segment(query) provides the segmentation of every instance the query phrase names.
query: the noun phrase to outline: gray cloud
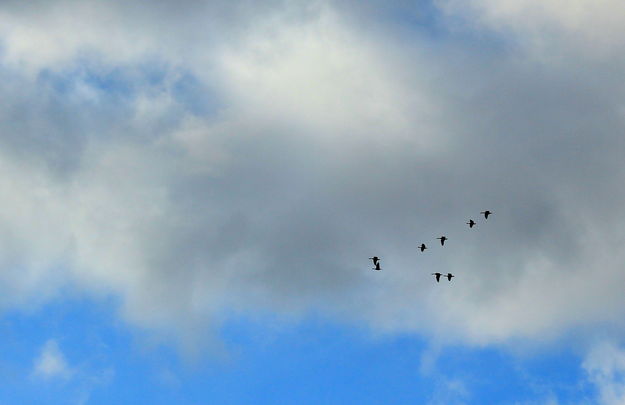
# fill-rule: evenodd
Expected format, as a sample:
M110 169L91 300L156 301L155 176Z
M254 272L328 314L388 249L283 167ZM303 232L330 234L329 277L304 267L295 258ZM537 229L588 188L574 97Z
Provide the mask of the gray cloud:
M381 329L411 331L477 343L500 342L519 337L546 339L570 328L618 320L624 309L620 299L623 228L622 97L619 69L603 64L600 54L581 61L575 54L537 55L532 48L462 42L461 33L451 31L441 38L405 38L389 17L367 33L363 24L375 14L360 10L358 16L344 17L350 6L319 2L312 6L275 2L258 8L250 3L190 2L183 8L164 1L155 4L47 2L41 10L7 2L0 11L4 48L0 164L3 168L0 226L2 276L14 292L4 305L23 302L66 283L97 293L113 293L122 297L124 315L139 325L185 331L201 329L229 311L267 311L297 315L319 310L350 322L365 322ZM471 232L463 224L486 208L495 215ZM433 284L429 274L438 270L458 275L452 283ZM384 272L371 272L367 256L381 255ZM193 80L206 94L190 96L184 80ZM434 237L449 235L449 245L439 250ZM415 251L421 241L432 247L423 255Z

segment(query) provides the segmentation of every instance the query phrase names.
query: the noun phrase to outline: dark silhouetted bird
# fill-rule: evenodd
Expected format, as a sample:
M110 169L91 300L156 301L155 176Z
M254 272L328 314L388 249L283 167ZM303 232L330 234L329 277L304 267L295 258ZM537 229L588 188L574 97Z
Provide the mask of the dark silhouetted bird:
M422 252L426 249L427 249L426 245L423 243L417 248Z
M449 239L445 236L440 236L442 237L436 238L440 240L441 246L444 246L445 241Z
M469 222L465 223L468 224L470 228L471 228L476 225L476 222L471 219L470 218Z
M368 258L372 260L374 265L377 265L379 261L379 258L376 256Z
M486 220L491 213L492 215L492 212L488 210L481 212L482 215L483 213Z
M449 282L450 280L451 282L451 278L456 276L452 275L454 274L448 273L446 276Z
M375 263L375 267L372 269L377 270L381 270L380 263L379 261Z
M440 280L440 276L441 278L442 273L436 272L438 273L432 273L432 275L435 275L435 278L438 283Z

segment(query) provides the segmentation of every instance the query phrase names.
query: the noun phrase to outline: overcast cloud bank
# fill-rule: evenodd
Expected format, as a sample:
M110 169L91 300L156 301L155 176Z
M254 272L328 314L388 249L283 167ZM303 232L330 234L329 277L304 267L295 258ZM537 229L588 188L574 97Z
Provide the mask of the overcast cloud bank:
M447 32L433 39L402 28L392 18L376 21L377 2L351 15L349 6L320 1L305 5L295 2L189 2L183 7L177 2L6 2L0 8L1 58L0 177L0 264L5 308L55 296L63 285L121 297L123 315L135 324L190 336L232 312L272 311L290 317L318 311L348 322L365 322L377 330L414 332L460 342L484 344L524 337L539 342L557 337L564 331L608 323L622 327L624 197L622 59L593 45L620 48L621 28L607 1L591 13L558 7L560 1L518 2L475 1L464 7L454 2L437 2ZM463 223L486 208L495 213L470 232ZM451 285L431 283L430 272L453 272L457 277ZM384 272L371 272L367 257L382 256ZM451 239L444 249L436 249L434 238L444 233ZM472 34L489 38L484 44L467 40ZM432 247L419 255L416 245L424 242Z

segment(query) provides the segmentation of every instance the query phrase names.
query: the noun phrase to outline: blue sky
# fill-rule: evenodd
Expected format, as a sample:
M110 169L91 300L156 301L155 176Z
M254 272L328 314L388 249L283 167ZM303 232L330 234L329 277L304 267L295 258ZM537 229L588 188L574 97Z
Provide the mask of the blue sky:
M394 2L282 1L110 2L66 0L34 3L6 2L0 6L0 291L1 403L92 404L126 403L183 404L380 404L384 403L552 405L585 404L616 405L625 402L625 308L622 298L625 228L625 166L622 161L624 118L622 6L614 0L594 4L573 0L566 8L557 0ZM383 272L372 271L369 256L381 256ZM456 278L435 283L432 272L454 273ZM478 214L487 208L495 213L487 221ZM440 234L450 237L444 248L437 245ZM470 217L479 223L473 230L464 225ZM415 251L420 242L429 245L424 253Z
M146 343L149 338L118 320L112 302L76 298L62 299L26 313L12 311L5 314L2 325L3 367L6 382L0 394L2 402L67 404L84 402L97 404L135 402L192 404L205 402L231 404L256 403L337 403L353 402L369 404L396 403L480 403L486 400L502 404L525 403L556 398L562 403L593 403L596 399L596 391L579 365L578 356L569 348L541 349L529 355L513 354L503 348L433 347L433 343L413 335L377 335L364 328L339 324L316 318L294 321L231 319L219 333L227 349L218 356L208 356L198 360L183 359L171 346L164 343ZM33 370L46 342L55 341L68 369L68 376L36 374Z

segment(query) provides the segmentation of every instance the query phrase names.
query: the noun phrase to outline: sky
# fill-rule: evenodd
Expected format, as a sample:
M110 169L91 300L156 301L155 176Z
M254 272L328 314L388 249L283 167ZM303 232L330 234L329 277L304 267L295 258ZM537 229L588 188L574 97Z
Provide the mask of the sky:
M625 405L625 250L625 161L625 83L625 6L617 0L394 0L147 1L5 0L0 5L0 345L0 373L9 383L0 388L0 403L93 404L126 403L183 404L360 403L559 405ZM435 283L432 272L453 273L456 278ZM381 256L382 272L372 271L371 256ZM440 234L450 238L443 248L437 245ZM479 223L471 230L465 224L471 217ZM494 213L486 220L478 214L487 209ZM422 242L429 246L423 254L415 249Z

